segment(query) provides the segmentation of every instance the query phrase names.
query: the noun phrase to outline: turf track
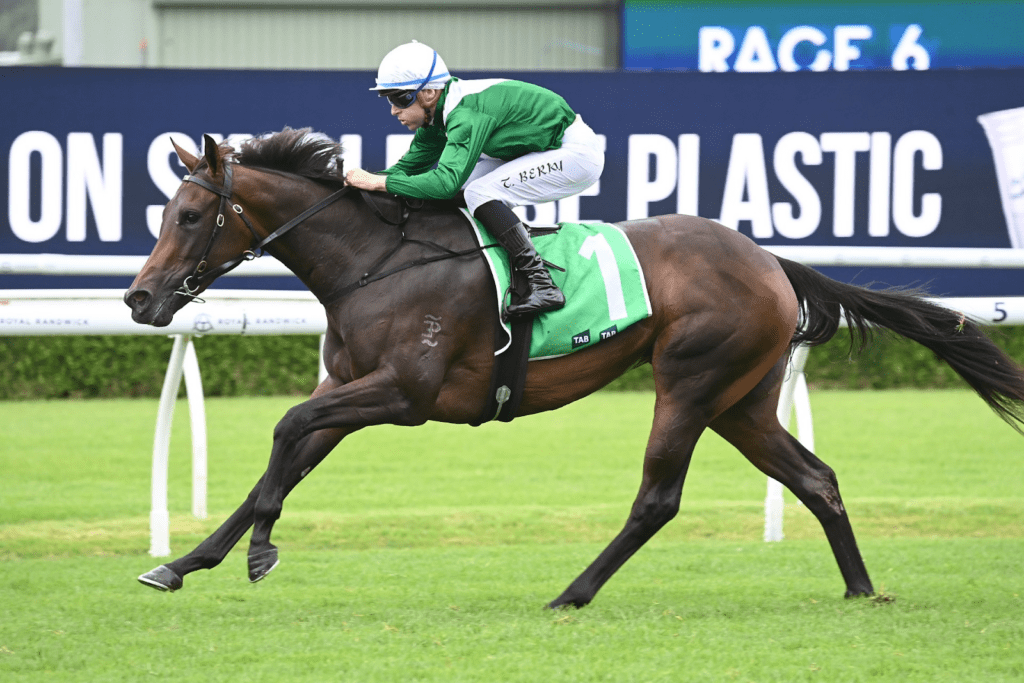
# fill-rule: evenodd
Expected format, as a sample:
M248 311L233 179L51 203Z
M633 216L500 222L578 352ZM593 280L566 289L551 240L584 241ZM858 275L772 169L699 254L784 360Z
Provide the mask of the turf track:
M966 392L945 392L824 392L813 395L818 452L836 471L876 587L891 601L842 600L842 583L820 530L804 509L787 499L786 543L759 543L764 480L739 455L713 437L702 441L688 479L680 515L613 578L589 608L552 613L541 609L587 564L620 527L637 486L653 397L646 394L601 394L556 413L478 429L437 425L367 430L352 437L288 499L276 536L283 563L263 584L245 582L244 543L217 570L190 575L182 592L163 595L135 584L134 576L158 563L147 556L148 480L155 400L0 403L0 681L102 681L184 677L190 680L528 681L651 680L1007 681L1024 679L1024 452L1020 438ZM186 412L180 405L172 452L172 548L180 555L216 526L254 482L266 460L272 425L293 399L210 400L210 521L191 520ZM534 439L551 447L534 453L523 447Z

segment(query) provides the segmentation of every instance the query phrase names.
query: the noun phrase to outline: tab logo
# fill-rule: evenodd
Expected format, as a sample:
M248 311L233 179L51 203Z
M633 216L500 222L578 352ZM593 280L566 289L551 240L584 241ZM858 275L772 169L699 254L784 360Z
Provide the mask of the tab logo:
M572 342L572 347L574 350L590 343L591 339L590 332L591 331L587 330L580 333L573 335Z
M600 339L603 340L609 339L617 334L617 326L614 325L609 328L600 332L599 335Z

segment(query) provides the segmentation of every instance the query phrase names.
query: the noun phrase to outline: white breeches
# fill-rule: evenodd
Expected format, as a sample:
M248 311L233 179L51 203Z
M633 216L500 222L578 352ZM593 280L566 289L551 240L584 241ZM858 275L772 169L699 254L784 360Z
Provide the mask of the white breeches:
M510 208L554 201L578 194L598 181L605 165L603 147L592 129L579 116L564 132L560 148L541 152L531 152L509 162L483 155L463 188L468 210L472 215L480 205L492 200L500 201Z

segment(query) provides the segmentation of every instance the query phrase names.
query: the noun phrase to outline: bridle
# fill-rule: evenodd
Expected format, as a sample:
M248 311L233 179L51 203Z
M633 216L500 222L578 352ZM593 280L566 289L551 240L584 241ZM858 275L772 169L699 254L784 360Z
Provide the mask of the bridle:
M227 161L224 166L225 184L221 187L191 173L183 177L183 181L194 183L219 196L220 200L216 222L205 249L192 274L185 278L180 288L174 292L200 303L205 301L196 295L206 280L212 280L232 270L245 261L253 260L265 254L264 247L353 190L353 186L346 186L334 192L287 222L265 238L261 238L239 204L233 203L230 207L243 221L256 241L255 246L246 250L239 256L209 270L207 260L221 230L226 222L226 207L232 197L233 175L233 164ZM435 262L474 254L499 245L491 244L460 251L455 251L432 242L408 238L402 228L410 216L410 212L421 207L411 205L406 201L402 201L400 218L396 221L387 218L373 200L371 193L360 190L361 195L378 219L387 224L401 228L400 239L394 247L386 253L358 280L336 291L327 304L335 301L358 289L407 269ZM383 272L380 270L403 245L417 243L439 250L440 254L416 259Z
M211 281L235 268L243 262L254 260L265 253L264 247L339 199L352 189L348 186L341 188L286 223L266 237L261 239L250 220L243 212L242 205L232 202L231 209L237 213L253 236L256 242L255 246L246 250L239 256L209 270L207 260L226 220L226 206L232 198L233 176L233 163L227 161L224 165L225 182L223 188L191 173L184 176L183 181L193 183L219 196L220 200L216 222L204 251L192 274L186 276L180 288L174 292L195 301L204 302L196 294L202 287L206 279Z

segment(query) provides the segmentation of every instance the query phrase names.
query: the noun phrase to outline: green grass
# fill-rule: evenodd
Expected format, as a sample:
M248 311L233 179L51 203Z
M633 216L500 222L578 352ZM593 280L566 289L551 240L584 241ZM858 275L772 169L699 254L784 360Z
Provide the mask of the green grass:
M268 580L251 586L245 578L245 538L218 569L187 576L185 590L168 596L139 586L133 577L160 563L147 555L150 468L155 400L0 402L0 681L131 681L173 677L208 681L805 681L1008 681L1024 679L1024 461L1020 438L966 391L894 392L817 392L812 396L818 454L835 468L875 587L893 601L842 600L842 581L817 522L788 496L785 543L761 544L765 479L714 434L702 439L688 477L680 515L619 571L586 610L543 611L620 529L638 485L653 396L604 392L558 412L476 429L439 425L367 429L349 438L288 500L275 533L283 561ZM239 503L265 466L273 424L295 399L211 399L207 405L210 447L209 521L190 518L188 411L180 404L172 442L171 501L173 552L180 556L208 534Z

